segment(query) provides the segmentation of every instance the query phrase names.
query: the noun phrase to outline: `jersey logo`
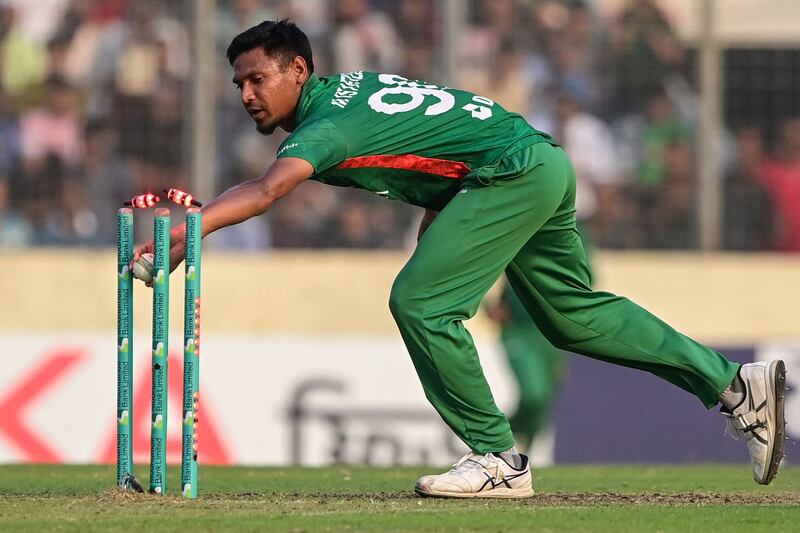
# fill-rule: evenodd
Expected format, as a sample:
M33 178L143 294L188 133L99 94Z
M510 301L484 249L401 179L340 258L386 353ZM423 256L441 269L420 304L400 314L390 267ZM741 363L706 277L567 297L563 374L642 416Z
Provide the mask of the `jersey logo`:
M292 148L298 147L298 143L293 143L285 145L279 149L276 155L276 157L281 157L279 156L287 150L288 150Z

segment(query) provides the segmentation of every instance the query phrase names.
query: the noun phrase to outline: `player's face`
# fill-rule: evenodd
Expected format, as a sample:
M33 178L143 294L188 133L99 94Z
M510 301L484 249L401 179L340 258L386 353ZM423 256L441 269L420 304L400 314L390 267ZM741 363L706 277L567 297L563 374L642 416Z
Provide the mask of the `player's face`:
M288 132L294 128L294 113L302 87L308 76L307 68L303 59L297 56L288 66L280 57L274 58L259 47L240 54L233 63L234 73L233 82L240 91L243 105L254 121L259 132L266 135L272 134L278 125Z

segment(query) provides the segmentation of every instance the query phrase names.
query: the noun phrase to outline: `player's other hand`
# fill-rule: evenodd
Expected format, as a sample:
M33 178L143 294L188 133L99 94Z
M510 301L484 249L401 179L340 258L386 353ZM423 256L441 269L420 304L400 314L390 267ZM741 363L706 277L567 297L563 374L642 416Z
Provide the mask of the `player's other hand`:
M502 326L506 324L510 321L510 310L507 304L499 297L496 301L489 305L485 306L485 309L490 319Z

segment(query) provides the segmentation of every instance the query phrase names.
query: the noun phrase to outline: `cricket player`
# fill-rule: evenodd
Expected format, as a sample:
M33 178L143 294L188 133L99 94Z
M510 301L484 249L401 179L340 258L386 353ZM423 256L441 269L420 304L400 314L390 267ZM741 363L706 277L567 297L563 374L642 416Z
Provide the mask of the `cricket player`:
M784 364L780 361L740 365L681 334L628 299L592 290L575 218L575 176L567 156L554 139L487 98L463 91L408 79L398 75L357 71L322 78L315 75L311 48L304 33L288 21L266 21L235 36L227 51L236 88L258 131L268 136L278 127L292 134L279 147L276 161L258 178L230 188L204 207L203 235L262 214L304 180L311 179L335 186L353 187L425 208L417 248L392 286L389 305L429 401L470 451L446 473L419 478L414 491L423 496L527 498L533 494L528 458L517 451L509 422L496 405L482 371L473 341L463 322L474 315L485 293L503 271L537 326L554 346L613 363L648 371L696 395L707 408L722 403L722 412L748 445L755 481L765 484L773 479L781 459L784 441ZM183 258L183 226L172 231L172 268ZM153 249L150 242L137 248L134 257Z

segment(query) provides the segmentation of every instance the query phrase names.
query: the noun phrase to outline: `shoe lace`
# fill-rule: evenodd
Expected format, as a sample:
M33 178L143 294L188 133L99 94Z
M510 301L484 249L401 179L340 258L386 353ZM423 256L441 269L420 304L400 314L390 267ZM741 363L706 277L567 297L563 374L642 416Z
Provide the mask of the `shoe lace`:
M494 474L493 478L499 481L503 479L503 473L498 460L492 453L480 454L469 452L463 456L454 464L449 473L459 475L467 470L482 469ZM486 459L486 464L479 462L481 457Z
M730 437L735 440L740 440L740 434L738 430L734 425L733 420L731 416L725 415L725 427L723 437Z
M730 435L734 440L740 440L741 436L745 436L749 439L748 434L752 435L757 430L766 427L766 422L757 415L760 408L748 412L737 414L726 412L725 410L721 411L726 421L724 436ZM735 423L739 421L739 426Z

